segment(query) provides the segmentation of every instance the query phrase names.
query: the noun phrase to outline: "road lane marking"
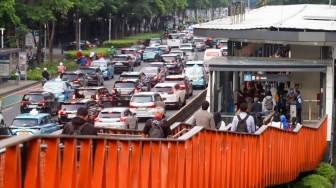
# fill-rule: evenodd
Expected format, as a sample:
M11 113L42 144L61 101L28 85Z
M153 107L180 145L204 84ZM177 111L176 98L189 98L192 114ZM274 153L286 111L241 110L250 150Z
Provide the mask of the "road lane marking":
M39 85L34 85L36 86L29 87L25 89L17 91L18 92L10 93L10 94L3 97L4 98L15 95L27 90L35 89L39 89Z
M13 109L13 107L8 107L10 108L7 108L3 110L0 111L3 112L7 111L11 109Z

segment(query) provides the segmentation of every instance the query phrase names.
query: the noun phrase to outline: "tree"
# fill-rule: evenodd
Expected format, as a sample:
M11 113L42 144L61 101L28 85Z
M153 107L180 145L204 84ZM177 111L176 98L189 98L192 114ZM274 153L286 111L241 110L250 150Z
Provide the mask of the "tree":
M15 0L1 0L0 3L0 26L4 26L3 27L10 24L18 24L20 23L20 19L19 18L16 14L15 7Z

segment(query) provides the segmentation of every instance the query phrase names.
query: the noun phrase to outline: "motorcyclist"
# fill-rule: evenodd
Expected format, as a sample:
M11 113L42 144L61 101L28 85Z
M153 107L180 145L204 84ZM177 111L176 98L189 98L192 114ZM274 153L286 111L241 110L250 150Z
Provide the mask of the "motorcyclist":
M80 60L83 55L82 56L82 52L80 49L76 54L77 64L81 63L80 62Z
M62 62L61 61L58 67L58 72L59 74L63 73L66 69L65 65L64 67Z
M139 38L137 43L139 44L137 45L142 45L143 43L141 39Z
M48 81L50 76L49 71L48 73L47 68L44 68L44 71L42 73L43 78L44 78Z
M109 51L111 56L112 54L114 56L116 53L116 51L114 47L112 45Z
M79 66L84 67L87 65L87 61L83 55L80 60L80 62Z

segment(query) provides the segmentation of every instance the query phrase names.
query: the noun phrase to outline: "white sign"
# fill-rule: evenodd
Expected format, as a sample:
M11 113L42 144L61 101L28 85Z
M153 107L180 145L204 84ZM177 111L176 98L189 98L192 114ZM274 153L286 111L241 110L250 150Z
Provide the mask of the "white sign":
M29 32L26 36L26 46L33 47L34 49L35 45L33 35L33 34Z
M19 52L19 63L22 64L26 64L27 60L27 53L25 52Z

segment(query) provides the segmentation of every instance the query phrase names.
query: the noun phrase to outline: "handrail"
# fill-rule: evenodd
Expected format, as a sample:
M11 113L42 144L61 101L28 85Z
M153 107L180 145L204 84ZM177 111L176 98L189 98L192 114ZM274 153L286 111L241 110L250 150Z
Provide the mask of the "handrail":
M263 121L263 125L267 125L270 121L273 116L274 116L275 112L274 109L270 114L265 117Z
M21 184L25 187L67 187L137 187L141 188L174 187L262 187L292 181L302 172L315 169L321 160L326 150L327 142L327 115L325 115L315 127L298 126L298 131L288 131L268 126L262 126L255 134L208 130L201 126L196 126L177 139L118 138L106 136L35 135L20 135L6 139L0 140L0 150L6 148L5 153L1 155L0 166L3 170L0 174L0 187L16 187ZM77 140L80 140L80 151L76 150ZM40 147L41 143L46 144L46 149L42 151ZM63 152L59 144L61 139L64 145Z

